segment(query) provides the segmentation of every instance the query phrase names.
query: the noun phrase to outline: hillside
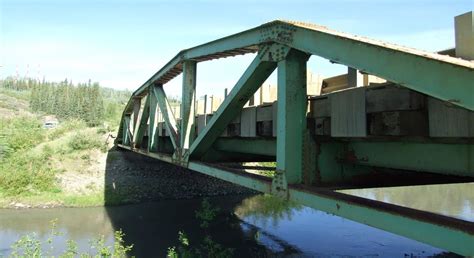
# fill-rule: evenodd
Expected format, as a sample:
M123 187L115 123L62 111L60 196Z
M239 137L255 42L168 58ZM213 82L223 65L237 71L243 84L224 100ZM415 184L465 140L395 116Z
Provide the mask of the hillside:
M114 130L103 126L88 127L84 121L77 119L60 120L59 126L52 129L44 129L42 123L42 118L45 114L31 113L27 99L29 93L2 89L0 93L0 157L1 161L0 170L0 207L25 207L38 206L43 207L60 206L103 205L104 180L106 152L112 145L110 138L107 142L108 134L114 134Z

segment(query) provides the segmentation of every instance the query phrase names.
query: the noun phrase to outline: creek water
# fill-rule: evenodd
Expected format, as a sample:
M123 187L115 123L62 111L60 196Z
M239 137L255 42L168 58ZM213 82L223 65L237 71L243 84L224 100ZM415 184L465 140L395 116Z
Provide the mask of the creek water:
M11 245L23 235L35 233L40 240L46 241L51 232L50 220L57 219L57 231L63 233L53 239L54 250L50 254L66 249L66 240L71 239L78 243L79 251L90 251L90 240L104 234L107 244L113 241L113 231L121 229L125 234L125 243L134 245L131 254L140 257L165 257L168 247L179 245L178 238L178 231L185 232L189 239L190 246L197 245L207 236L225 248L232 248L234 257L304 257L349 256L390 257L413 256L419 257L448 255L446 251L412 240L310 208L280 201L265 195L210 197L209 202L220 210L213 223L206 229L200 227L201 222L194 212L200 208L203 199L172 200L112 207L30 209L16 210L0 209L0 256L7 256L12 252ZM461 184L400 187L377 189L348 190L343 192L373 199L426 210L456 217L474 222L474 184Z

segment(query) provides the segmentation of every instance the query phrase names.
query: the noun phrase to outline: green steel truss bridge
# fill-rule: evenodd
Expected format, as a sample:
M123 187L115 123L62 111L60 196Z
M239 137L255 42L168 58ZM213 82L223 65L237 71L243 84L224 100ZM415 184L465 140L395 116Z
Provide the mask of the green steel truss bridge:
M411 174L423 179L432 177L473 179L474 172L474 62L450 56L448 51L437 53L425 52L334 31L317 25L276 20L249 30L181 51L133 93L124 111L116 142L116 146L265 193L270 193L342 217L391 232L460 254L470 256L474 255L474 222L345 194L339 190L369 185L382 187L386 182L385 171L403 170L402 184L413 185ZM200 62L253 53L255 57L220 105L211 112L198 113L196 98L196 66ZM315 95L308 95L307 72L307 60L312 54L349 67L342 86L334 86L337 90ZM275 101L253 105L247 104L275 69L277 70L277 96ZM248 172L227 162L240 162L276 161L275 175L271 177ZM174 113L165 93L165 84L182 73L182 97L179 112ZM386 81L358 87L362 75L376 76ZM330 87L337 78L323 81L322 87Z

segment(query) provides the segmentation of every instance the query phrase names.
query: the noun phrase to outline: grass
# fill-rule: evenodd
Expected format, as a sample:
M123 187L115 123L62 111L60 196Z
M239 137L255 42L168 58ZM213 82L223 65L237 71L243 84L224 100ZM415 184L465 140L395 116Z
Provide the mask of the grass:
M75 133L69 142L69 147L74 151L87 150L96 148L100 149L104 144L101 141L100 137L94 132L87 132L81 131L76 133Z
M7 89L0 87L0 108L5 114L0 115L0 207L9 207L12 202L21 203L27 206L72 206L79 207L104 205L104 191L101 184L96 184L91 180L90 186L78 184L80 188L69 189L68 184L76 185L76 181L58 181L67 178L70 174L79 178L88 178L90 172L100 171L102 154L106 152L105 136L113 130L120 120L123 104L118 104L112 101L107 102L107 114L104 124L98 127L88 127L85 122L79 119L60 120L59 126L53 129L43 129L41 116L45 114L29 110L30 91L19 91ZM107 201L113 203L119 203L124 196L116 196Z
M23 205L31 207L41 207L45 206L50 207L54 207L58 206L65 207L84 207L103 206L106 204L104 200L104 191L96 191L96 192L84 195L77 195L69 194L62 192L44 192L33 195L14 196L8 195L3 195L0 192L0 207L10 207L12 203L20 203Z
M84 171L91 165L91 156L94 150L98 149L104 152L106 148L101 134L104 129L92 128L87 128L84 122L77 120L64 121L59 127L52 129L43 129L40 121L36 117L17 117L0 119L0 207L8 207L11 202L18 202L30 206L40 206L44 204L67 206L96 206L104 204L104 195L102 189L91 189L85 194L72 194L62 189L57 180L58 173L65 171L79 172Z

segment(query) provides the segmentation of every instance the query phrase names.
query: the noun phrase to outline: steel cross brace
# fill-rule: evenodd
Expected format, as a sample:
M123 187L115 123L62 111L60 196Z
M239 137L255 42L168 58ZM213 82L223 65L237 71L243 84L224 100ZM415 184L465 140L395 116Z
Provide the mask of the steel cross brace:
M278 44L260 45L260 50L258 54L232 89L228 96L220 106L202 132L197 137L190 147L188 156L184 158L187 160L190 158L199 159L207 152L215 141L221 134L230 121L237 115L249 99L276 68L277 62L284 59L289 52L289 48Z

